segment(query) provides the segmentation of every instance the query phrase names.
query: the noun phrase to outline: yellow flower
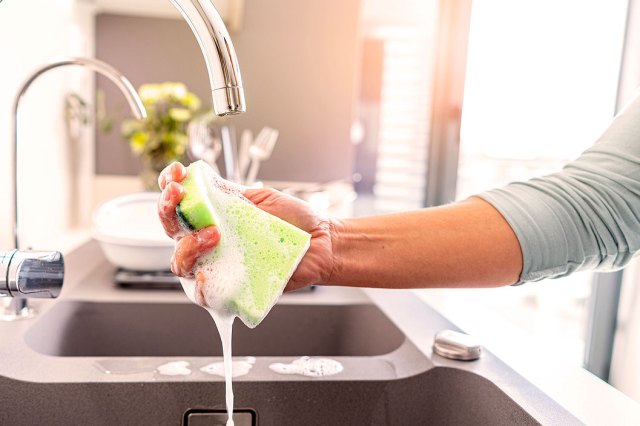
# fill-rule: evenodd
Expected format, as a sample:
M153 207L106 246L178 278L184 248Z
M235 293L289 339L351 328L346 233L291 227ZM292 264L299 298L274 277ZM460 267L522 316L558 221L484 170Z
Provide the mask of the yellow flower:
M147 118L142 120L126 120L121 127L121 134L129 140L132 153L145 159L160 158L170 161L183 159L188 142L186 128L188 123L199 110L201 105L201 100L182 83L178 82L165 82L140 85L139 94L143 101L147 112Z
M187 88L183 83L173 82L167 82L160 84L160 91L162 96L169 97L174 97L177 99L181 99L187 92Z
M145 103L154 103L159 100L162 95L160 85L156 84L145 84L140 87L138 91L140 96Z
M188 92L181 98L181 102L186 106L192 111L196 111L200 108L201 102L197 95L193 94L195 93Z
M143 125L142 120L129 119L122 121L121 130L123 136L128 138L136 132L140 131Z
M189 110L182 108L170 108L168 111L169 116L176 121L181 122L187 121L191 118L191 114Z
M130 139L130 143L132 151L138 155L143 154L145 146L149 140L150 136L147 132L137 132L132 135Z

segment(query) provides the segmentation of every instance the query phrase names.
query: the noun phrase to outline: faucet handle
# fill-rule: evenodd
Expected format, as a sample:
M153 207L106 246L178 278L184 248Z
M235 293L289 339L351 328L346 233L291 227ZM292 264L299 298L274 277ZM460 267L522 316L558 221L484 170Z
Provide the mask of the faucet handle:
M64 261L63 256L60 252L52 251L22 251L14 250L7 253L0 253L0 296L5 296L17 298L56 298L60 293L64 278Z

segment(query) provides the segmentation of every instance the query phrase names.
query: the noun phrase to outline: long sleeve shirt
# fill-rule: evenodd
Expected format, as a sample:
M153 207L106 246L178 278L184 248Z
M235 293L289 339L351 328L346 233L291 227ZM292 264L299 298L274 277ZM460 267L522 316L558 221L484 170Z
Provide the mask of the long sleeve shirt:
M519 241L523 256L523 270L518 284L549 278L561 277L580 270L592 269L601 270L616 270L626 265L640 249L640 95L618 115L597 142L576 160L566 165L561 172L524 182L512 183L502 188L477 195L491 204L503 215L514 231Z

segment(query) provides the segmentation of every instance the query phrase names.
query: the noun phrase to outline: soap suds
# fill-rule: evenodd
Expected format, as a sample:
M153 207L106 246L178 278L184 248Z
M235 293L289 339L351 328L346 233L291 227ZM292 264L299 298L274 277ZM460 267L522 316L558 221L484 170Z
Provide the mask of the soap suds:
M185 361L174 361L158 366L156 370L160 375L171 376L183 376L190 375L191 371L189 367L189 362Z
M242 376L247 375L251 370L256 361L256 357L244 357L239 359L232 361L232 377L236 378ZM215 362L204 366L199 370L205 373L218 376L225 377L224 366L224 362Z
M233 321L237 315L250 329L258 325L276 303L285 286L310 245L310 235L288 223L259 209L242 195L244 188L220 178L206 163L198 162L187 168L187 173L198 173L193 177L199 190L206 190L206 195L211 205L215 223L222 236L217 246L199 259L192 272L203 277L201 288L196 289L194 279L180 278L183 289L192 302L197 303L196 290L202 295L202 305L208 310L217 326L223 345L223 368L225 380L228 417L227 426L233 426L232 416L234 399L232 387L234 368L231 352L231 338ZM210 374L216 374L217 368L212 364L201 370ZM252 363L247 363L242 371L248 372Z
M319 358L304 356L288 364L280 363L275 363L270 365L269 368L273 371L280 374L295 374L310 377L321 377L334 375L343 371L343 367L341 363L335 360L324 358Z

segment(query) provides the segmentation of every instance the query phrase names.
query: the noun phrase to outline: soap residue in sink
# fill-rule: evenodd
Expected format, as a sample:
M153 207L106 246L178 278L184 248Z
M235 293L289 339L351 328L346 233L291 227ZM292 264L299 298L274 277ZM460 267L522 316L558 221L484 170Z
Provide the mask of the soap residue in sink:
M189 362L185 361L173 361L161 365L156 368L156 370L160 375L171 376L183 376L190 375L191 371Z
M321 377L334 375L343 371L343 367L340 362L328 358L312 357L304 356L288 364L280 363L275 363L270 365L269 368L273 371L280 374L296 374L311 377Z
M250 357L248 356L232 361L232 377L238 377L243 376L248 374L256 361L256 357ZM214 362L203 367L199 370L205 373L222 377L225 377L224 366L224 362Z
M155 370L158 361L148 360L124 359L116 359L102 359L95 362L95 367L100 371L106 374L111 375L147 374Z

